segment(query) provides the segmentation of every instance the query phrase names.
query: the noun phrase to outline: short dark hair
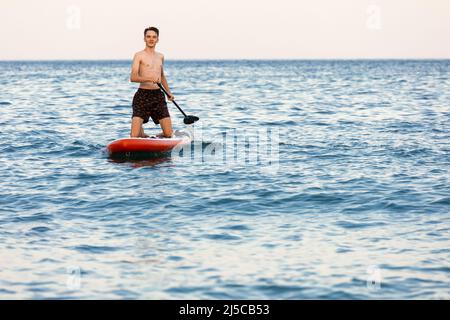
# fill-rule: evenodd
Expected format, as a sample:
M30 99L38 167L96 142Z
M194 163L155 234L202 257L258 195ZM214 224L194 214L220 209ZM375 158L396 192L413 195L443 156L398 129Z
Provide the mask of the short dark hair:
M145 29L144 32L144 36L145 36L147 31L154 31L157 35L159 38L159 32L158 28L154 27L149 27Z

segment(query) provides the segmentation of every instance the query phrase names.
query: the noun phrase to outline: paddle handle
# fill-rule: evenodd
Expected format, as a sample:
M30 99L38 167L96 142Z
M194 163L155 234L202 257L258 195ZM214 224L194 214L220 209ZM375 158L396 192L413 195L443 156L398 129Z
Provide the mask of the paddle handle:
M178 105L175 101L176 100L172 100L172 101L175 105L186 118L188 116L185 113ZM162 85L159 83L157 83L157 84L164 93L169 97L169 95Z

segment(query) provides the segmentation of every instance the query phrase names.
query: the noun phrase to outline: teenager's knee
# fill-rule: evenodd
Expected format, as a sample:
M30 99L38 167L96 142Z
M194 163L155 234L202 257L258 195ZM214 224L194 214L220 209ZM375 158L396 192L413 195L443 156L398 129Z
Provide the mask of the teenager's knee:
M130 133L130 137L133 138L139 137L141 134L141 132L138 128L137 130L133 128Z
M173 134L173 130L171 129L169 130L163 130L163 133L164 137L169 138L171 138Z
M163 135L166 137L170 138L173 134L173 130L171 125L166 125L162 126Z
M161 128L163 132L164 137L170 137L174 134L173 133L172 125L170 117L166 117L168 118L164 118L159 121L160 123Z
M133 137L138 137L141 135L143 119L142 119L138 117L133 117L132 120L130 135L130 137L135 138Z

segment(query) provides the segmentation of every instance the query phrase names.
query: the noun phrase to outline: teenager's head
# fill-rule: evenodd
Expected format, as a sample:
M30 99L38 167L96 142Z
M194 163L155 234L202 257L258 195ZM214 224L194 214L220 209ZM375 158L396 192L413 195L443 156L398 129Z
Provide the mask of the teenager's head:
M147 48L148 47L154 48L159 39L159 30L155 27L149 27L144 30L144 40L146 44Z
M144 32L144 36L146 36L147 32L152 31L159 37L159 30L155 27L149 27L145 29Z

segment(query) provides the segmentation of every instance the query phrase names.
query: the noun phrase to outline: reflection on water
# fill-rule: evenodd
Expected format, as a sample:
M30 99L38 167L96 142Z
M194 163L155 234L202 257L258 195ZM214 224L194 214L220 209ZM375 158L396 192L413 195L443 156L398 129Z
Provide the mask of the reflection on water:
M152 167L157 165L171 162L171 160L170 156L164 155L166 156L158 157L144 158L144 160L126 159L109 159L110 162L115 163L122 164L126 164L133 168L147 167Z

